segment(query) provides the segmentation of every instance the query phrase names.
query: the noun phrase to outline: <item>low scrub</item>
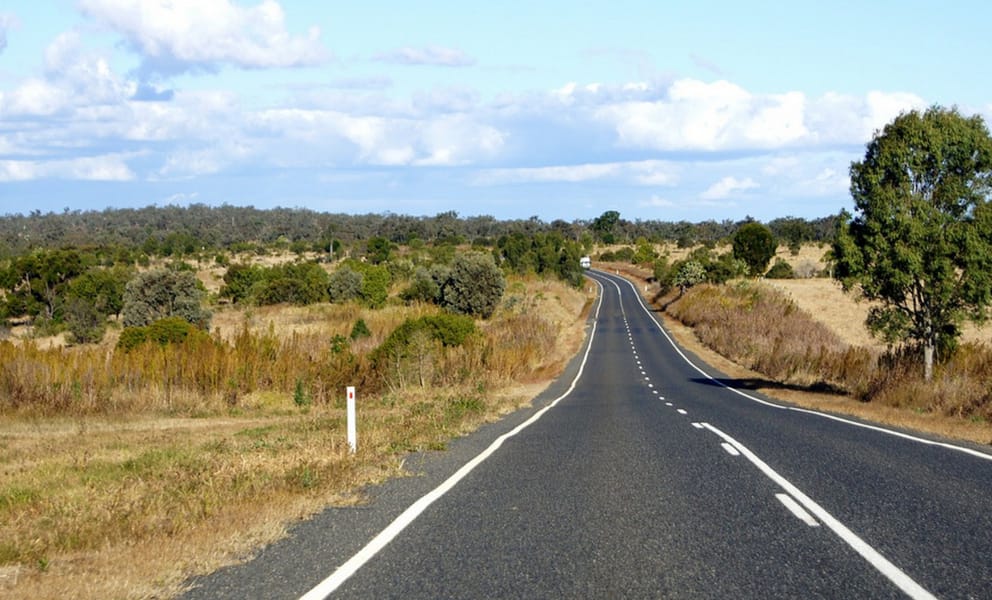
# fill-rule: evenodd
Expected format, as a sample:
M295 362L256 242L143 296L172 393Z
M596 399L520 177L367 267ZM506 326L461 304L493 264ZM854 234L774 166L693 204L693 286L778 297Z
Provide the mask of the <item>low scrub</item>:
M134 596L163 597L193 571L217 567L204 559L227 553L254 536L279 534L253 532L261 521L277 524L322 507L335 498L353 501L359 487L400 472L404 452L444 448L449 440L529 400L536 389L528 384L554 375L577 350L585 312L584 294L564 284L519 281L514 287L518 304L504 305L485 321L423 305L372 310L355 304L281 309L298 319L299 328L264 327L246 312L243 327L224 335L164 325L148 327L160 331L119 350L110 346L43 349L33 343L0 342L0 424L3 442L0 470L7 474L0 484L0 571L18 573L15 594L22 597L108 597L128 588ZM359 453L350 456L346 439L344 386L359 387ZM425 351L406 355L400 369L378 370L373 357L392 346ZM132 568L121 571L120 561L128 560Z
M907 349L880 352L846 344L826 326L818 322L779 291L756 283L742 282L724 286L703 285L694 287L667 305L667 312L693 329L704 344L740 364L779 382L814 390L845 392L861 400L921 411L985 421L992 420L992 396L987 383L992 377L992 351L984 345L965 344L938 366L932 384L923 382L921 363L918 354Z

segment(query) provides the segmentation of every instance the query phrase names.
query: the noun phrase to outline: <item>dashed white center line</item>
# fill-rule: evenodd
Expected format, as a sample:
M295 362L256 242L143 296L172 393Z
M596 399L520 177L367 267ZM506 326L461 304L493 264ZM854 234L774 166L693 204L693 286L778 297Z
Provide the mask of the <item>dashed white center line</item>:
M739 456L740 452L732 445L725 442L721 444L725 451L732 456Z
M686 415L687 413L687 411L683 409L677 409L677 412L682 415Z
M693 422L692 425L694 427L698 429L704 429L704 425L701 423L697 422Z

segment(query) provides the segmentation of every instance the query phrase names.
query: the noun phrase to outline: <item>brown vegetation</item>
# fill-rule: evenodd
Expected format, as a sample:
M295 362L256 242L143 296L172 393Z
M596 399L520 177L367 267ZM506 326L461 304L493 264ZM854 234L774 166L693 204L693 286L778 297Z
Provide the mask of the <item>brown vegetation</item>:
M512 279L501 311L479 326L481 333L455 348L426 343L415 367L426 368L427 380L376 377L368 356L403 320L438 311L433 307L392 305L374 312L354 305L319 305L305 308L225 309L215 317L213 336L179 345L145 344L125 354L109 346L41 349L29 340L17 346L0 341L0 473L0 595L39 598L158 597L172 593L189 574L209 571L282 534L286 524L332 503L360 501L361 486L402 472L403 455L410 450L442 448L448 440L530 400L559 371L580 346L590 298L579 291L545 280ZM343 386L359 385L360 419L359 452L352 456L346 449L343 409ZM348 334L359 317L366 322L372 336L349 341Z
M860 401L863 406L845 409L834 399L828 408L905 426L907 420L888 410L893 408L929 417L926 421L913 420L912 426L986 443L992 442L992 393L986 384L992 377L992 349L980 342L966 341L953 356L940 365L931 384L923 382L917 357L911 353L849 344L828 327L779 291L763 283L743 282L726 286L697 286L679 299L662 299L667 313L689 327L698 341L737 364L766 378L768 393L778 395L775 388L791 390L787 400L796 401L797 392L824 393Z

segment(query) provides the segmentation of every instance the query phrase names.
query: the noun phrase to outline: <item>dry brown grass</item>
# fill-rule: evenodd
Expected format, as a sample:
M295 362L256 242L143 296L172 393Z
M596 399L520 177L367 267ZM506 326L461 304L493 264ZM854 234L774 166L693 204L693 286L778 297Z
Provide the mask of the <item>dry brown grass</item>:
M764 280L764 283L783 292L816 320L824 324L849 344L881 349L885 346L884 342L872 337L864 325L870 306L869 302L859 301L854 293L844 293L838 281L826 278L813 278L815 279ZM992 324L981 328L967 322L963 327L962 341L992 343Z
M442 387L399 386L371 395L360 390L359 453L348 455L345 439L342 397L319 401L313 389L313 405L301 408L294 401L291 383L311 366L277 364L283 374L240 395L233 406L190 385L173 390L169 405L162 389L147 381L125 393L149 397L124 399L110 412L100 409L99 394L88 400L85 384L61 399L60 412L22 407L4 412L0 431L0 596L34 598L146 598L173 595L187 577L242 559L259 546L283 535L287 524L331 504L361 502L360 489L368 483L402 474L402 458L409 449L443 448L449 439L526 403L558 373L580 346L590 300L584 292L541 280L513 280L507 292L507 307L482 325L484 335L471 344L432 355L435 379ZM371 312L355 306L319 306L307 308L225 309L215 319L215 337L235 346L248 343L263 350L272 335L286 348L326 353L328 338L347 334L356 317L365 319L373 334L352 350L366 354L404 319L432 311L431 307L393 307ZM78 364L89 366L84 351L33 349L29 359L43 365L48 351L71 375ZM12 373L33 373L27 364L6 363L8 384Z
M754 318L738 311L728 310L723 328L716 328L714 322L694 329L675 319L671 311L663 315L667 325L681 343L730 376L745 379L768 395L803 406L851 415L877 422L985 444L992 443L992 394L987 383L992 375L992 351L985 345L967 341L953 360L938 367L933 384L924 384L920 366L902 360L877 362L883 351L877 346L851 345L835 328L834 323L850 324L863 321L839 308L832 319L826 306L812 304L819 297L813 295L806 298L813 310L803 310L800 302L791 310L778 299L769 304L782 310ZM788 343L775 344L785 336L779 328L797 314L809 322L798 326L815 346L829 349L828 336L816 332L819 326L840 338L842 346L821 356L818 350L808 355L803 351L791 358L778 352L790 349ZM622 273L644 285L647 273L642 270L618 267ZM825 302L849 307L855 303L848 298L836 296ZM654 289L644 295L661 306L672 298L657 298ZM971 331L969 340L981 339L985 332ZM723 298L726 308L732 308L738 300ZM824 384L834 388L830 393L817 393ZM854 390L855 395L837 394L838 389ZM744 331L748 331L746 340L736 337ZM797 289L810 281L795 282ZM699 315L688 320L699 322Z

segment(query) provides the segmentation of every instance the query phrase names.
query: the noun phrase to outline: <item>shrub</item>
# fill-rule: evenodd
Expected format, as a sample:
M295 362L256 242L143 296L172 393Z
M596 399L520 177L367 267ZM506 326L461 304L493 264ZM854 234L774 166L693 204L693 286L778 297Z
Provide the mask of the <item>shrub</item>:
M361 287L361 297L370 308L380 308L384 306L388 297L391 280L390 274L388 268L382 265L376 265L372 266L366 266L363 271L363 279Z
M125 327L143 326L161 319L176 316L204 328L209 327L210 312L202 308L201 303L205 295L202 285L191 272L156 269L139 274L128 282L124 295L123 322Z
M435 303L439 300L440 292L440 286L428 270L422 267L418 267L409 286L402 291L400 295L401 299L408 303L418 302L431 303Z
M106 330L105 317L94 304L78 298L71 298L66 302L64 319L74 342L79 343L95 343L101 341Z
M168 317L154 322L146 326L134 327L125 327L122 331L116 347L126 352L130 351L138 346L147 342L153 342L162 346L181 343L191 340L204 341L210 339L208 334L180 317Z
M352 341L360 338L370 337L371 333L364 319L359 318L355 323L349 336Z
M766 278L773 279L794 279L796 275L791 264L781 259L778 259L765 275Z
M328 285L328 292L331 301L336 303L345 302L361 297L363 282L363 275L346 265L342 265L330 275Z
M234 303L244 302L250 299L253 287L264 278L264 268L246 264L235 264L228 267L223 277L224 285L220 291L220 296L230 298Z
M395 329L371 355L371 360L374 370L382 380L392 385L401 387L415 379L422 387L431 379L433 367L441 348L460 346L476 331L473 319L467 316L451 314L441 314L413 319L408 319Z
M491 316L502 297L506 286L504 276L490 254L473 252L457 256L453 262L449 278L441 288L441 306L453 312L487 318Z

